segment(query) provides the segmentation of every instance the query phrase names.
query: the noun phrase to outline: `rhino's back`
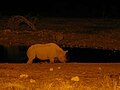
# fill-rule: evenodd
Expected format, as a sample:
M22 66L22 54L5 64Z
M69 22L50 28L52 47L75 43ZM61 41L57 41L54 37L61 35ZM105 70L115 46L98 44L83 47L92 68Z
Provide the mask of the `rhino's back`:
M33 52L34 51L38 54L50 54L48 53L53 54L55 54L59 52L63 52L62 48L60 48L57 44L53 43L49 43L45 44L35 44L30 47L29 47L28 51L32 52L31 51Z
M48 53L55 54L56 53L56 49L57 49L56 45L52 44L53 43L50 43L46 44L37 44L33 45L32 49L33 48L34 48L37 54L50 54Z
M53 43L48 43L46 44L35 44L30 47L42 49L57 49L62 51L62 50L57 44Z

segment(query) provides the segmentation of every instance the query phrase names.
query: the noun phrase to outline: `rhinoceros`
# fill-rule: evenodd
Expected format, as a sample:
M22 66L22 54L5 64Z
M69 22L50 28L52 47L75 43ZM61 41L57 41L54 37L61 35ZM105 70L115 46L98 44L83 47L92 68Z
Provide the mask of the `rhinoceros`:
M54 43L49 43L45 44L35 44L30 46L27 51L27 55L28 59L27 64L32 64L33 61L36 57L41 60L50 60L50 63L54 63L55 58L59 58L58 59L61 63L65 63L67 59L66 58L66 54L68 51L69 50L65 50L65 51L56 44Z

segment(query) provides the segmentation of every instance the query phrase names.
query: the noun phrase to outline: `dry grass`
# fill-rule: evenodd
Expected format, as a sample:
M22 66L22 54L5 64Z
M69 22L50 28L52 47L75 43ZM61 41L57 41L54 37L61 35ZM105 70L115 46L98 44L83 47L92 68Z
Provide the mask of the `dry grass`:
M73 63L63 64L59 64L55 63L57 64L34 64L30 65L24 64L0 64L0 90L118 90L120 89L119 82L119 68L120 70L119 64L85 64ZM49 69L52 68L53 68L53 70ZM77 70L76 68L77 66ZM59 67L61 68L58 68ZM118 69L115 69L116 68Z
M12 17L8 19L7 26L8 29L15 30L20 30L22 28L21 25L21 24L25 24L29 26L32 30L36 30L36 28L34 24L29 20L25 17L23 16L12 16ZM23 30L24 30L24 29L23 28Z
M92 80L92 77L91 80L83 81L82 78L80 81L76 81L66 80L59 78L53 79L55 80L41 81L38 82L32 83L28 81L26 85L26 81L25 83L15 83L13 82L9 83L11 82L7 83L0 83L0 86L3 88L0 88L2 90L118 90L120 89L116 82L117 81L112 81L111 78L109 78L105 76L107 78L105 78L100 81L99 79L99 82L96 78L97 81L96 81ZM93 81L94 81L94 84L90 85L92 82ZM42 83L39 83L40 82Z

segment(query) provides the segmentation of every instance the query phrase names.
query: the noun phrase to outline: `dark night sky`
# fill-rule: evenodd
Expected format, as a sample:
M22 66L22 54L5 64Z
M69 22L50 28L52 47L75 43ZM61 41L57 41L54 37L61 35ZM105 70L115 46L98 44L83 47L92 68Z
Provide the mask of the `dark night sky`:
M31 1L29 0L29 2L25 1L18 1L18 0L10 2L11 0L8 2L7 0L5 3L5 1L0 3L0 15L26 15L30 14L32 15L49 16L55 16L62 17L60 16L67 17L101 17L106 17L119 18L120 16L120 6L117 0L109 1L109 2L105 0L97 0L93 2L92 0L87 0L77 1L73 0L67 1L58 0L54 1L50 0L45 0L41 1L39 0ZM6 5L6 2L7 2L8 5Z

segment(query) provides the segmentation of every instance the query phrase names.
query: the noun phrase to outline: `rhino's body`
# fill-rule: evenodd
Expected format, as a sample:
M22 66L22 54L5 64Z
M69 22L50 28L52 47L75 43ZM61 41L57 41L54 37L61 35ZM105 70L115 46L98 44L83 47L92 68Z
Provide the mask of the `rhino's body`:
M36 57L41 60L45 60L49 59L51 63L54 63L54 59L57 57L59 61L65 63L66 59L66 57L65 56L67 51L62 50L62 48L61 48L57 45L54 43L49 43L47 44L36 44L29 47L27 53L28 59L29 59L27 63L30 64L34 61L32 60L36 58L34 57Z

